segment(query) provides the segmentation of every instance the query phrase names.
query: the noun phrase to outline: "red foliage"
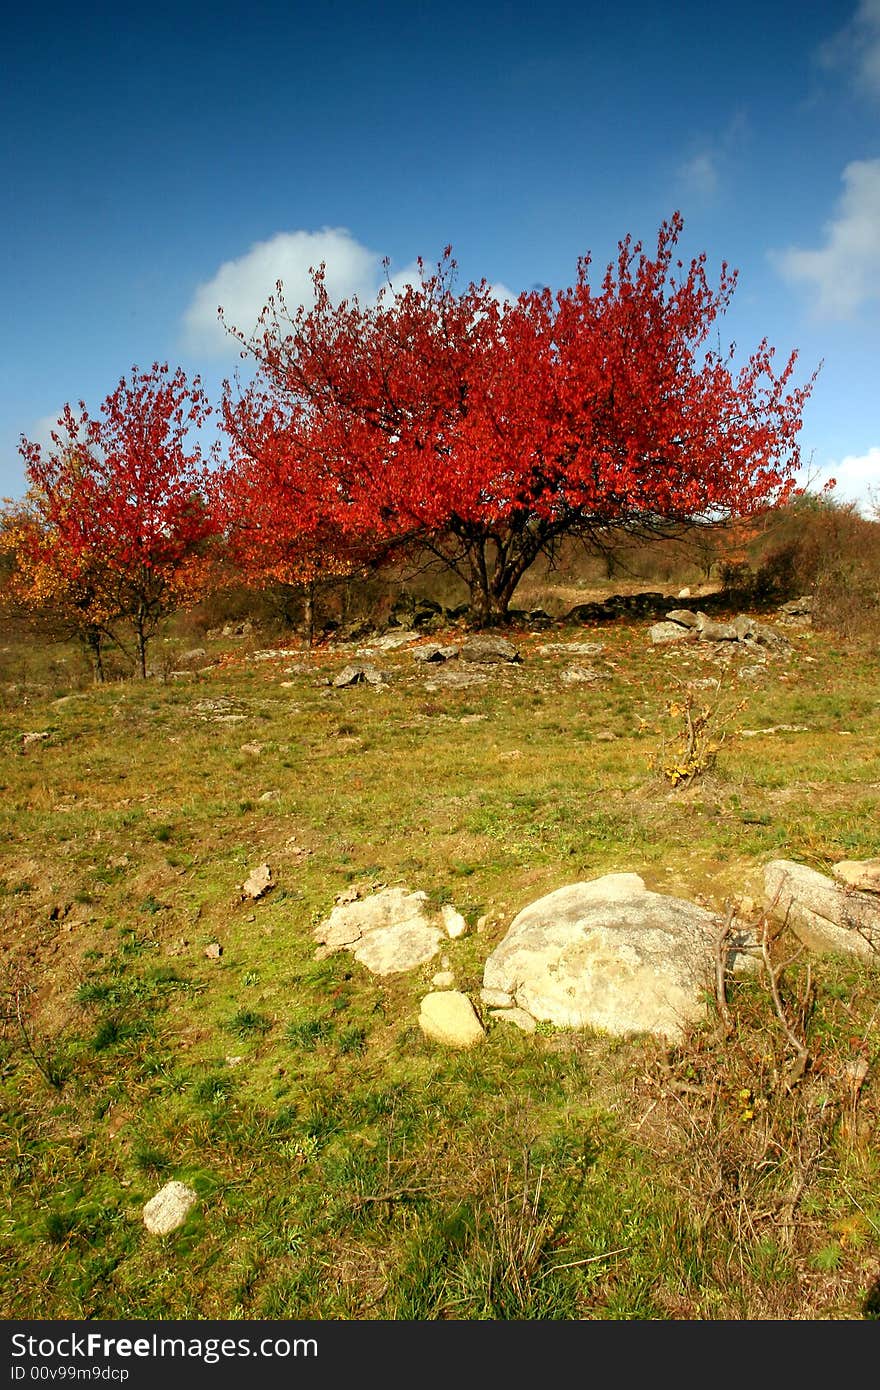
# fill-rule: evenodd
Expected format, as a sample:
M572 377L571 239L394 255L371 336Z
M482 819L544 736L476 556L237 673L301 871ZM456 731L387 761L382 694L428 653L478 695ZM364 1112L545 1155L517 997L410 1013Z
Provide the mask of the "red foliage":
M145 643L161 617L181 601L196 596L206 579L205 544L218 530L205 502L205 472L198 447L187 444L188 428L201 425L211 411L197 378L190 387L181 368L171 375L167 365L154 364L150 372L133 371L100 406L100 416L94 419L81 401L78 414L65 405L48 450L23 438L21 445L29 488L26 509L28 524L21 527L20 572L41 577L41 591L34 592L34 603L71 596L84 624L105 630L118 618L128 619L134 627L140 669L145 672Z
M372 306L329 302L322 268L314 273L315 306L288 313L280 282L252 339L236 335L258 366L255 382L237 397L225 383L222 419L232 447L227 489L240 534L251 534L251 561L279 552L310 565L414 541L426 545L467 579L479 620L503 618L517 583L539 552L569 531L599 538L606 527L642 527L748 513L788 498L799 461L797 437L816 374L800 389L791 385L797 354L776 374L772 349L763 341L739 372L705 345L711 327L730 302L737 276L723 265L717 290L708 286L703 255L686 267L673 257L683 224L679 215L661 227L654 259L626 238L596 293L590 286L588 257L580 260L575 285L553 296L549 291L522 293L515 303L499 304L485 281L453 294L454 261L448 248L435 274Z

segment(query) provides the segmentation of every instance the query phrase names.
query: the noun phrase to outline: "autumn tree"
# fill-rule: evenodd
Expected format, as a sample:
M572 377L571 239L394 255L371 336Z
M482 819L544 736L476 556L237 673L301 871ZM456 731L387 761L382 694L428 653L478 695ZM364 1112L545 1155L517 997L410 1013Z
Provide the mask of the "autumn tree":
M82 401L76 414L68 404L59 419L49 449L23 438L20 449L25 461L28 492L11 525L21 592L35 611L53 605L77 625L78 632L99 656L101 638L109 635L122 646L118 623L125 623L133 633L137 670L145 677L147 644L164 615L200 596L209 577L209 546L218 529L206 500L206 471L198 445L188 442L188 429L202 425L211 410L197 378L190 386L183 371L156 363L148 373L134 369L102 403L98 417L91 416Z
M803 409L815 380L793 387L795 352L777 373L772 349L764 340L740 369L707 345L712 327L731 301L737 276L724 265L715 289L708 284L705 255L685 264L675 256L683 222L677 214L660 228L655 257L626 237L596 290L591 286L589 257L580 260L574 285L559 292L526 291L513 303L499 303L485 281L454 292L455 263L448 248L436 272L369 305L330 302L321 268L314 272L315 303L289 311L280 282L251 337L233 331L256 367L255 379L241 391L224 386L222 410L233 472L290 523L290 538L308 549L324 532L340 556L357 543L378 552L415 544L427 548L468 583L474 619L482 625L504 620L517 585L539 554L550 552L562 536L576 533L598 547L623 529L671 534L673 527L742 515L786 500L794 486Z

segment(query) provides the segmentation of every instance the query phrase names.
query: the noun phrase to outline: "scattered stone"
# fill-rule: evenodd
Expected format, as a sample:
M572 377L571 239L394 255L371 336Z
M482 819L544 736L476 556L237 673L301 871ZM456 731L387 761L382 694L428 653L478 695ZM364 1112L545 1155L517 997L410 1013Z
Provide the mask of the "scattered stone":
M440 912L442 923L447 935L451 939L457 939L467 934L467 922L463 915L455 909L452 905L447 903L442 906Z
M223 949L221 944L217 942L213 942L204 948L204 953L205 958L214 960L221 959Z
M691 589L688 587L683 587L677 594L677 598L682 599L691 598Z
M442 991L453 989L455 984L455 976L453 972L449 970L442 970L433 976L431 982L434 989Z
M183 1225L189 1212L198 1200L197 1195L191 1188L179 1181L170 1181L143 1207L143 1221L149 1233L156 1235L167 1235Z
M569 1028L594 1028L616 1035L651 1033L674 1043L682 1040L688 1026L706 1017L706 993L713 977L717 921L710 912L692 903L649 891L637 874L619 873L558 889L520 912L484 967L484 988L506 992L533 1018ZM731 949L728 961L733 964L738 952Z
M226 1065L233 1068L241 1064L244 1060L243 1055L227 1055L225 1058Z
M426 1037L443 1045L458 1048L469 1048L483 1041L486 1034L470 1000L465 994L454 990L431 992L422 1000L418 1023Z
M600 672L590 668L575 666L563 671L560 676L560 680L566 684L590 684L600 681L613 679L610 672Z
M457 645L443 645L432 643L415 649L412 654L415 661L422 663L440 663L458 658L460 649Z
M521 658L517 650L511 643L500 637L476 635L471 637L461 646L459 653L461 661L478 664L492 664L505 662L516 663L520 662Z
M769 913L789 927L804 945L815 951L845 954L876 963L880 960L880 899L874 891L864 892L793 861L775 860L766 865L764 881Z
M177 665L182 668L187 668L203 664L209 661L209 657L205 648L201 647L197 647L180 654L176 658Z
M617 740L618 735L611 731L607 730L600 730L594 735L595 741L609 742Z
M370 645L374 650L385 651L392 650L406 645L412 642L420 640L421 634L412 628L408 630L396 630L382 635L371 641Z
M47 740L50 736L48 731L33 732L26 732L21 735L22 747L24 749L35 743Z
M782 654L791 651L791 645L787 638L767 625L753 622L749 636L745 641L749 645L753 644Z
M316 958L322 959L340 949L348 949L370 972L383 976L407 971L426 963L439 953L442 942L446 939L440 914L430 915L427 908L427 895L421 891L411 892L401 888L385 888L362 899L337 903L326 920L315 929L314 936L319 945Z
M370 665L351 665L346 667L330 682L334 688L343 688L360 684L367 684L376 688L388 682L387 674Z
M267 803L277 801L280 797L281 793L279 789L269 789L260 795L258 799L261 803Z
M836 863L832 868L832 874L839 882L858 890L876 893L880 893L880 858L873 858L868 860L856 861L847 860Z
M242 897L256 900L260 898L274 886L272 872L268 864L264 863L251 871L241 888Z
M694 636L694 631L675 621L662 621L651 625L648 631L651 642L655 645L662 645L689 640Z
M522 1031L528 1034L534 1033L537 1027L535 1019L523 1009L516 1007L511 1008L505 1008L489 1009L490 1017L503 1022L511 1023Z
M733 642L738 640L738 634L733 624L714 621L704 613L698 610L697 615L697 629L701 641L726 642Z
M778 612L785 617L810 617L813 609L813 600L811 595L803 595L799 597L784 603L779 607Z
M749 730L741 730L739 736L747 738L769 735L773 735L781 732L804 732L809 731L809 726L781 724L774 726L769 726L762 729Z
M681 626L695 630L699 628L699 617L697 613L686 609L676 609L670 611L665 615L667 620Z
M459 689L485 684L489 681L489 676L484 672L443 667L432 674L432 678L425 684L425 690L431 692L445 688Z
M605 644L597 642L574 642L570 643L562 642L544 644L538 648L538 653L543 656L558 653L573 656L597 656L604 652Z
M253 652L247 654L246 660L250 662L261 662L280 659L289 659L293 653L289 648L279 649L272 648L268 649L263 649Z
M257 742L249 742L241 746L241 752L253 757L258 757L264 752L264 745Z

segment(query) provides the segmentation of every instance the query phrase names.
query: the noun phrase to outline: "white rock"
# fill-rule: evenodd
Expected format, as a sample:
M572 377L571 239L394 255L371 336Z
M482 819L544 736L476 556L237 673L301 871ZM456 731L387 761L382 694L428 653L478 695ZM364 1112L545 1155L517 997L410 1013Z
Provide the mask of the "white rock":
M198 1200L197 1195L191 1188L179 1181L170 1181L143 1207L143 1220L148 1232L157 1235L165 1235L177 1229L184 1223L189 1212Z
M774 918L784 922L808 948L820 952L841 953L876 963L880 960L880 898L873 892L864 892L849 887L806 866L793 861L775 860L765 867L764 884L769 911Z
M505 992L534 1019L569 1028L593 1028L616 1035L651 1033L673 1042L681 1041L688 1026L706 1017L706 992L712 980L717 922L711 913L692 903L648 891L638 874L619 873L558 889L520 912L484 967L484 989Z
M441 909L441 917L444 928L448 937L454 940L463 936L467 933L467 923L463 915L450 904L444 904Z

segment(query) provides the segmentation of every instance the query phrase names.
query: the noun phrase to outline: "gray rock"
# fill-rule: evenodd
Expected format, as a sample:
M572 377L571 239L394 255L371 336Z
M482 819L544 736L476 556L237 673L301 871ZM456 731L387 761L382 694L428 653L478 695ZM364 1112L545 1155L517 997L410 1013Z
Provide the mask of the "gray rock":
M738 641L738 634L733 624L718 622L711 619L704 613L697 612L698 624L697 628L701 641Z
M332 687L337 688L344 688L364 683L373 686L380 686L386 683L388 679L386 673L380 671L372 665L361 664L359 665L349 665L343 668L332 681Z
M650 626L648 631L651 642L655 645L664 645L677 642L692 640L695 634L693 630L674 621L661 621Z
M386 888L363 899L337 903L326 920L315 929L314 936L320 947L316 956L323 958L340 949L348 949L370 971L381 976L405 972L426 963L434 957L447 937L439 915L433 916L427 910L427 895L421 891L411 892L401 888Z
M670 611L665 615L667 620L690 629L697 629L699 625L698 613L685 609L676 609Z
M459 654L462 661L479 664L492 664L504 662L516 663L522 659L514 646L503 638L492 636L476 635L471 637L461 646Z
M170 1181L143 1207L143 1220L147 1230L154 1235L166 1235L179 1228L184 1223L189 1212L198 1200L196 1192L180 1181Z
M484 684L490 679L486 673L477 670L451 669L442 668L431 672L431 679L424 685L427 692L444 688L464 688Z
M673 1042L681 1041L688 1026L706 1017L706 991L712 981L717 923L712 914L694 904L648 891L639 875L619 873L559 889L527 907L515 918L502 942L489 957L484 968L484 988L506 992L533 1018L569 1028L593 1028L617 1035L651 1033Z
M209 659L206 649L199 647L185 652L177 656L176 660L179 667L186 668L206 663Z
M607 681L612 679L611 673L607 671L601 672L594 669L578 666L574 666L560 673L560 680L566 684L593 684L599 681Z
M382 651L393 650L420 639L420 634L417 630L398 630L386 633L372 640L370 644L374 649Z
M748 615L744 614L739 614L734 619L732 625L738 640L744 640L752 635L756 625L754 619Z
M597 642L555 642L541 645L538 649L539 655L546 655L558 653L571 656L599 656L605 649L605 644Z
M431 982L434 990L441 991L450 990L454 988L455 982L455 974L450 970L442 970L434 975Z
M787 638L768 625L757 623L753 623L751 631L745 640L758 646L781 653L786 653L791 650L791 645Z
M414 649L412 655L415 661L423 663L440 663L455 659L459 656L459 647L455 645L443 645L432 643Z
M471 1002L466 995L456 990L433 992L422 999L418 1023L426 1037L447 1046L458 1048L469 1048L483 1041L485 1032Z
M865 961L880 962L880 898L874 893L851 888L804 865L792 861L775 860L765 867L764 884L770 914L787 925L804 945L815 951L849 955Z

